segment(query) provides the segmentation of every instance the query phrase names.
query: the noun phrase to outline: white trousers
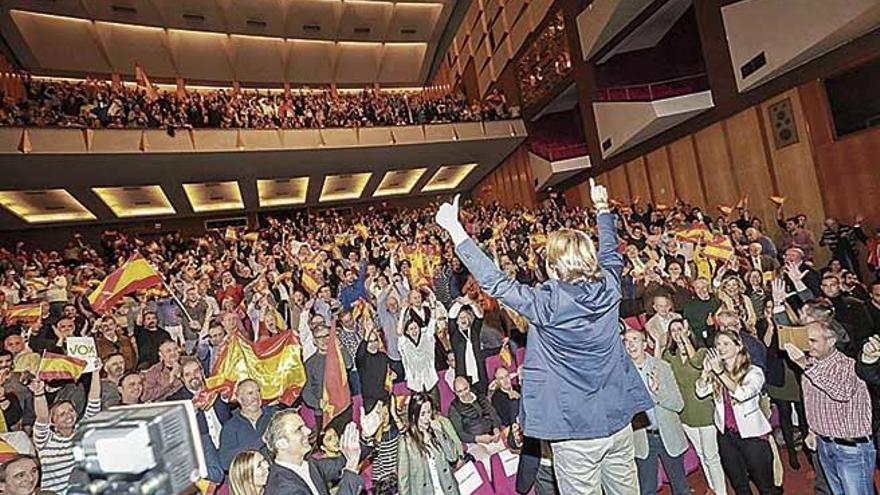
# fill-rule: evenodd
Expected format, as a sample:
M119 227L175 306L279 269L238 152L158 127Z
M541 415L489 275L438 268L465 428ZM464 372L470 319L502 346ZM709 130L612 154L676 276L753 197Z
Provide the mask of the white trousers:
M635 458L632 427L629 425L608 437L588 440L575 440L559 441L551 443L554 467L560 493L567 495L602 495L603 491L607 495L638 495L640 491Z
M718 447L717 438L717 430L714 425L699 427L691 427L686 425L682 425L686 435L693 446L696 452L709 487L716 495L727 495L727 488Z

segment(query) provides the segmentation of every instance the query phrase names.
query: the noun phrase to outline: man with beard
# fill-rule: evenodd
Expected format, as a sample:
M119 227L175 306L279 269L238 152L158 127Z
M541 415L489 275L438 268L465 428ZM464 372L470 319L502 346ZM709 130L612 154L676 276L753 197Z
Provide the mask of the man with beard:
M178 389L175 393L169 396L168 400L191 400L196 410L196 417L208 471L207 479L218 483L222 481L224 476L218 450L222 426L230 417L228 405L213 393L213 397L206 397L203 393L205 386L205 379L201 364L196 358L186 357L181 360L180 366L183 386Z
M134 333L138 351L138 360L137 365L139 369L144 369L154 365L159 362L159 347L165 341L170 340L170 335L163 329L158 326L158 319L155 311L142 311Z

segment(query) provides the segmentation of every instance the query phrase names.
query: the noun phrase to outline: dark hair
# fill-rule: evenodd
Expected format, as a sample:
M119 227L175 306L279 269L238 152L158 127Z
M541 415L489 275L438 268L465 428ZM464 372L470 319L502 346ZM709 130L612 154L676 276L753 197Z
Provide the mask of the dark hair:
M667 335L669 335L667 349L672 355L678 355L679 351L678 345L677 341L673 338L671 338L671 325L678 323L685 327L687 323L686 319L682 318L675 318L667 323ZM690 340L691 344L694 345L693 335L688 331L686 338Z
M408 426L407 434L415 444L419 451L427 455L429 447L436 447L436 441L433 436L433 432L429 429L429 431L424 433L418 428L418 421L423 405L426 403L430 404L432 410L436 415L437 409L430 394L423 392L411 396L409 401L407 415Z

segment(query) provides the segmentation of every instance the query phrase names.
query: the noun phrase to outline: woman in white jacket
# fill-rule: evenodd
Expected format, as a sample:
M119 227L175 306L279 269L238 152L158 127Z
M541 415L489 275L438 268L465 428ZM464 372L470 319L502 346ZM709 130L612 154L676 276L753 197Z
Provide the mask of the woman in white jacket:
M714 421L718 431L718 443L723 469L737 495L748 495L752 494L749 482L754 483L762 495L774 495L782 492L774 485L773 468L773 457L769 440L771 428L759 405L760 395L765 380L763 372L751 363L747 352L738 333L723 331L716 335L714 348L709 350L704 361L703 373L696 383L696 396L701 397L713 396L715 405Z

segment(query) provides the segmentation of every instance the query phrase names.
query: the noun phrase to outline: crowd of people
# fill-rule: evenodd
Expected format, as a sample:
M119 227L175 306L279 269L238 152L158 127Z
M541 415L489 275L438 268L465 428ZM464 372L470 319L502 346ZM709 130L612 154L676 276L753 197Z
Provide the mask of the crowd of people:
M481 102L469 101L460 93L445 94L411 91L388 91L369 88L358 92L323 90L288 91L230 90L147 91L144 87L97 80L71 81L25 78L25 97L20 99L3 98L0 107L0 126L74 127L79 128L222 128L279 129L393 126L508 119L518 117L518 109L507 105L503 96L496 91Z
M23 432L31 438L0 466L0 482L6 495L66 494L79 475L71 448L78 423L106 408L168 400L193 400L211 482L232 494L323 494L334 485L342 495L361 493L458 495L462 468L482 465L483 483L498 494L535 489L540 495L560 493L553 470L577 471L560 445L547 444L566 424L529 425L520 402L542 400L562 417L584 416L578 389L559 392L564 383L541 383L521 361L522 348L530 349L538 320L573 308L507 306L485 293L460 258L488 255L512 283L495 279L496 290L515 292L560 276L548 271L548 236L563 228L600 235L598 263L615 266L608 283L620 299L619 337L637 373L636 385L647 406L632 421L635 466L638 479L619 493L656 493L661 464L674 494L690 494L683 458L691 447L714 494L781 493L785 483L782 466L814 470L817 494L872 494L880 408L880 233L864 231L860 217L850 224L829 218L819 236L808 230L806 215L786 216L780 200L777 219L757 219L744 204L715 217L681 201L668 209L649 204L613 205L613 216L551 203L532 209L471 203L462 212L463 235L474 237L474 245L451 238L435 220L436 208L386 211L371 209L345 217L334 211L270 219L253 232L213 231L192 239L173 233L151 241L110 229L94 244L78 235L57 252L21 243L0 253L0 306L5 310L40 302L41 314L32 320L7 319L0 326L3 436ZM307 379L292 405L264 398L257 377L240 381L229 399L198 400L232 335L254 342L293 331ZM102 279L138 253L166 279L168 287L135 291L99 315L87 298ZM66 338L93 336L101 366L75 381L40 380L34 363L44 351L64 354ZM362 411L349 408L326 418L325 364L337 349L342 358L351 397L361 397ZM494 459L519 456L513 482L491 466ZM593 426L620 420L610 415L588 419ZM545 432L543 441L522 434L528 430ZM610 400L606 407L633 409ZM828 253L830 263L815 262Z

